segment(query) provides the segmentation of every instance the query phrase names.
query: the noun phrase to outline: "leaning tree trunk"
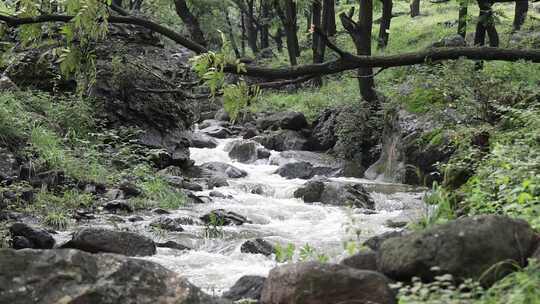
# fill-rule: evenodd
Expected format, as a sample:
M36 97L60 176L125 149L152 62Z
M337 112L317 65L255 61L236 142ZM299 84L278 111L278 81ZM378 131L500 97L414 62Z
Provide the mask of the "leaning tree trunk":
M183 22L186 26L189 32L192 39L199 44L203 46L207 45L204 35L197 18L192 14L187 5L185 0L175 0L174 2L177 14L181 18Z
M420 15L420 0L412 0L411 4L410 5L410 13L411 17L415 17Z
M466 38L468 13L468 1L470 0L460 0L459 2L459 6L458 27L458 35L459 35L465 39Z
M380 49L384 49L388 45L390 25L392 17L392 12L393 0L382 0L382 16L380 26L378 42L377 47Z
M492 7L493 2L486 0L477 0L480 12L476 28L474 44L478 46L482 46L485 45L485 40L487 32L489 39L489 45L492 47L498 47L499 43L499 39L495 24Z
M528 0L517 0L515 4L515 14L513 24L513 29L516 31L520 30L524 23L526 19L528 11Z
M371 55L371 39L373 16L373 5L372 0L360 0L360 10L358 22L352 21L353 11L348 15L345 13L340 14L341 22L352 38L356 48L358 55L369 56ZM378 107L377 102L377 96L374 87L373 73L372 68L359 68L357 72L361 97L365 100L371 103L374 108Z

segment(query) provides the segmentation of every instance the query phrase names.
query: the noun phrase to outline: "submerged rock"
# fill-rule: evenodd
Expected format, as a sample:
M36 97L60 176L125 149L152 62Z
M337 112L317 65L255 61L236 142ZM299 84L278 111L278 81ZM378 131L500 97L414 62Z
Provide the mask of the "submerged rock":
M458 219L426 230L388 239L381 244L377 258L379 270L393 279L403 281L409 280L415 276L427 281L433 280L436 275L445 274L451 274L457 279L472 278L477 280L481 278L482 284L489 285L515 269L514 264L525 266L527 258L531 256L536 245L536 234L527 222L501 216L486 215ZM491 271L487 272L490 268L498 263L502 263Z
M283 177L290 179L298 178L303 179L308 179L314 176L314 172L313 167L310 163L306 162L290 162L292 163L287 163L279 167L276 173Z
M259 238L256 239L247 241L242 244L240 249L242 253L261 254L267 256L268 256L272 255L275 251L275 249L273 245L263 239Z
M133 259L111 254L91 254L76 250L27 250L17 251L4 249L0 251L0 303L24 304L29 303L110 304L124 303L129 304L147 304L164 303L168 304L215 303L214 299L202 292L185 279L156 263L139 259Z
M248 275L242 277L227 291L223 294L223 298L229 299L233 301L237 301L245 299L259 300L261 296L263 286L266 278L259 276L252 276Z
M178 243L173 241L166 241L168 242L160 243L156 243L156 246L160 248L166 248L178 250L189 250L193 249L189 247Z
M225 163L215 162L209 162L201 165L200 168L202 170L201 175L204 176L226 178L239 178L247 176L247 172Z
M270 155L269 151L263 148L256 142L248 140L238 140L228 144L225 148L226 151L229 151L229 156L233 159L243 163L252 163L261 158L266 158Z
M9 230L11 235L13 239L13 248L18 249L28 248L39 249L50 249L54 247L55 241L51 234L45 230L39 228L35 228L23 223L15 223L10 226Z
M281 303L310 304L349 303L367 303L390 304L396 303L393 291L387 286L390 282L385 276L377 272L355 269L347 266L335 264L321 264L317 262L289 264L272 269L264 284L260 303L265 304Z
M116 231L99 228L84 228L75 233L70 241L63 245L62 247L82 250L92 253L96 253L103 252L120 254L130 256L148 256L156 254L156 246L152 240L144 236L132 232L120 231Z
M306 202L312 203L313 202L338 206L351 206L359 208L373 209L375 204L373 200L369 194L361 184L332 181L325 179L316 179L307 182L305 185L294 192L294 198L301 198Z
M150 222L150 227L156 228L168 231L175 232L180 232L184 231L184 229L181 225L184 223L183 219L179 218L178 219L174 219L166 217L160 217L152 222L151 224Z

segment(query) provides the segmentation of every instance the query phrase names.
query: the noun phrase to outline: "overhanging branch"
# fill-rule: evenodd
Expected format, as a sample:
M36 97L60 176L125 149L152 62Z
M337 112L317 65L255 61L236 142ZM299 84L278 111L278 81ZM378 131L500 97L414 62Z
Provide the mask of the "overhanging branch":
M528 50L482 47L456 47L454 48L433 48L417 52L394 55L380 56L359 56L348 53L345 57L319 64L312 64L281 68L269 68L250 65L246 66L245 70L241 71L234 65L230 65L225 68L225 72L263 78L270 80L299 78L307 76L319 76L339 73L344 71L362 68L385 68L423 64L435 61L446 60L456 60L462 58L474 60L494 61L498 60L514 62L520 60L530 61L536 63L540 63L540 50ZM109 22L114 23L139 25L163 35L198 54L208 52L206 48L177 33L170 29L154 22L136 17L114 16L109 16ZM69 22L74 16L52 15L46 15L24 18L17 18L0 14L0 20L13 27L25 24L29 24L49 22Z

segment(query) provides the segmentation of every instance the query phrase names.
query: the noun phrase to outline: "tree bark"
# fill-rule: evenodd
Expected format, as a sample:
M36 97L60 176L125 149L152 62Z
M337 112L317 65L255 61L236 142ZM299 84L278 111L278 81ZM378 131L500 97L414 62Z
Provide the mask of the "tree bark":
M410 13L411 17L415 17L420 15L420 0L412 0L411 4L410 5Z
M382 16L380 25L379 36L377 45L379 49L384 49L388 45L390 25L392 17L393 0L382 0Z
M270 13L270 9L268 1L267 1L262 0L260 5L261 13L261 24L260 35L261 49L265 49L269 47L270 47L269 39L269 35Z
M476 28L474 44L478 46L482 46L485 45L485 40L487 32L489 39L489 45L492 47L498 47L499 43L499 39L494 20L492 7L493 3L489 0L477 0L480 11L478 20Z
M233 27L229 16L229 12L227 9L225 12L225 17L227 24L227 29L229 34L229 38L231 43L231 48L232 46L233 50L235 53L236 58L240 58L241 56L241 54L238 48L234 34L233 29Z
M466 37L468 18L468 0L460 0L459 2L459 6L458 27L458 34L465 39Z
M515 4L515 14L513 23L513 27L514 31L516 31L520 30L524 23L526 19L528 11L528 4L529 4L528 0L517 0Z
M333 0L324 0L323 11L323 21L326 25L326 32L329 37L336 35L337 31L335 15L335 1Z
M352 13L350 17L346 13L339 14L344 27L352 38L356 48L357 54L368 57L371 55L371 39L373 16L373 5L372 0L360 0L359 17L357 22L352 21ZM374 88L373 72L371 67L360 67L357 71L358 78L361 97L366 101L371 102L375 102L377 98Z
M258 32L257 28L255 24L254 9L254 0L247 0L247 10L245 13L246 20L244 22L246 26L247 36L247 41L249 46L254 54L257 54L259 50L257 44L258 36Z
M284 8L282 8L279 1L275 1L275 7L278 14L284 26L290 63L293 66L297 65L297 59L300 55L299 44L297 36L296 7L294 0L284 0Z
M192 14L187 5L185 0L176 0L174 1L177 14L180 17L187 28L193 41L203 46L207 45L204 34L201 28L197 18Z

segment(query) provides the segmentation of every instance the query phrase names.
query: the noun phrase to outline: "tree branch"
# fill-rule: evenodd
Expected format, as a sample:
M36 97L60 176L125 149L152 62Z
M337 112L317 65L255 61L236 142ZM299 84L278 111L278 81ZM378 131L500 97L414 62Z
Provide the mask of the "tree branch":
M349 70L374 67L386 68L422 64L442 60L456 60L462 58L477 60L493 61L497 60L510 62L522 60L540 63L540 50L527 50L484 47L457 47L453 48L433 48L417 52L383 56L359 56L350 54L343 58L318 64L312 64L281 68L270 68L248 65L240 72L236 65L227 65L224 71L228 73L259 77L271 80L300 78L309 75L316 76L334 74ZM154 31L163 35L198 54L208 52L206 48L192 41L168 28L151 21L135 17L109 16L109 22L114 23L138 25ZM69 22L74 16L52 15L46 15L24 18L17 18L4 15L0 15L0 20L13 27L25 24L29 24L49 22Z

